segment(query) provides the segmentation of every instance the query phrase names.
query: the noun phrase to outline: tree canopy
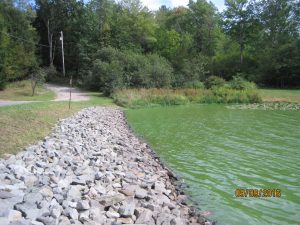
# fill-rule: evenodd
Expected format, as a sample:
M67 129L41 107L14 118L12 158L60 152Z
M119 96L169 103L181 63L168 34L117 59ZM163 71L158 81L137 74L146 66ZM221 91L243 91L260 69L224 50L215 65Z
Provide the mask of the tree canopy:
M300 2L295 0L225 0L226 8L221 14L212 3L205 0L190 1L187 7L168 8L162 5L158 11L151 11L138 0L93 0L87 1L79 0L37 0L31 6L28 1L2 0L0 6L0 82L16 80L29 76L35 66L50 66L57 69L58 73L62 70L60 32L64 32L66 72L68 76L72 75L83 84L90 84L91 79L96 82L92 86L102 90L108 80L113 80L121 87L156 87L170 86L177 87L196 82L203 82L210 76L218 76L228 80L238 75L264 86L300 86ZM103 56L103 52L117 54L109 61Z

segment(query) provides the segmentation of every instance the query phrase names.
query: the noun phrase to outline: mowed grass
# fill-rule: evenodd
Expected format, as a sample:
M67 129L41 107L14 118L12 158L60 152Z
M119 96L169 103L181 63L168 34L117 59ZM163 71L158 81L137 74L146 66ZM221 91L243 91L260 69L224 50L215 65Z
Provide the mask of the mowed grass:
M55 97L55 93L51 91L46 89L42 86L40 86L36 87L35 94L36 95L32 96L31 81L29 80L22 80L24 81L19 81L11 83L6 86L5 90L1 91L0 92L0 100L4 100L25 101L49 101L54 99Z
M259 92L262 97L264 102L287 102L300 103L300 89L259 89Z
M39 102L21 105L0 107L0 157L5 153L14 154L18 152L23 148L41 139L50 134L52 129L59 119L68 117L84 108L92 106L114 105L112 99L104 97L98 93L90 93L91 98L89 101L79 102L72 102L70 111L68 107L68 102Z

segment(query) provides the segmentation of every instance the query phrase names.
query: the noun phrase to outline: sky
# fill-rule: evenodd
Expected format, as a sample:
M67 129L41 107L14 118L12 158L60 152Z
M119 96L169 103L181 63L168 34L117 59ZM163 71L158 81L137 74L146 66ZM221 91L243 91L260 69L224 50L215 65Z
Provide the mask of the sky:
M157 10L161 5L165 5L168 7L186 6L188 4L189 0L141 0L145 6L146 6L151 10ZM223 11L224 7L224 0L211 0L219 10L219 11Z

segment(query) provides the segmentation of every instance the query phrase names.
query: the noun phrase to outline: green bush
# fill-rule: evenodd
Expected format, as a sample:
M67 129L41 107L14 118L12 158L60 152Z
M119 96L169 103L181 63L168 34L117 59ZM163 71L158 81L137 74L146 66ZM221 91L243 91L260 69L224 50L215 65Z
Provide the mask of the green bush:
M58 76L58 73L56 69L53 65L50 65L50 66L43 69L46 74L46 80L49 81L55 81Z
M226 82L223 78L216 76L212 76L208 77L205 81L205 83L204 83L206 88L209 89L215 88L222 87L224 86Z
M203 82L197 81L199 80L193 80L195 81L186 82L183 84L183 88L187 88L190 89L188 88L197 89L203 89L205 87Z
M256 84L252 82L247 81L247 80L240 76L240 74L237 74L237 76L234 76L232 80L229 83L229 87L233 89L240 90L252 90L257 88Z
M117 90L113 95L114 100L116 104L123 106L132 108L139 107L162 105L183 105L191 103L222 103L226 104L235 103L261 103L261 98L257 92L253 90L237 90L220 87L222 88L206 89L142 89L129 89Z
M173 73L173 71L172 67L165 58L159 56L159 55L154 54L152 55L146 56L149 61L149 65L146 69L145 73L149 75L149 83L148 87L155 88L169 87L171 84L172 77Z
M0 90L4 90L6 85L6 80L4 74L0 73Z
M223 87L219 88L217 88L212 90L214 97L214 102L219 103L257 103L262 101L261 98L257 92L253 90L238 90L230 89Z
M101 91L108 95L112 93L117 89L130 88L153 88L170 87L173 74L173 70L168 61L164 58L154 54L152 55L145 55L129 51L123 51L108 47L109 48L104 48L97 53L96 58L93 63L93 68L89 74L85 77L83 79L84 86L90 89Z

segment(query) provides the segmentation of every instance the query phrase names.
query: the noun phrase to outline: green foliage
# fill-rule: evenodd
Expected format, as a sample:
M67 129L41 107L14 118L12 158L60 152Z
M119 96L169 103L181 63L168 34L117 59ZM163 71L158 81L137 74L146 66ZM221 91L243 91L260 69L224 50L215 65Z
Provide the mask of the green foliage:
M188 88L188 89L192 88L197 89L203 89L205 87L203 82L197 81L199 80L195 80L193 81L185 82L183 85L184 88Z
M31 80L32 96L36 95L35 94L35 91L37 86L41 86L45 81L45 79L47 75L47 69L40 68L36 68L34 72L31 75Z
M257 91L251 90L235 90L222 87L221 88L209 89L174 89L176 90L168 89L135 89L119 90L113 93L113 97L116 104L127 107L131 108L162 105L162 106L169 105L183 105L193 103L223 103L227 104L232 103L259 103L262 101L260 96Z
M51 65L48 67L43 68L43 73L44 71L46 80L50 81L54 81L55 79L58 75L58 73L54 65Z
M149 63L148 68L146 68L146 74L149 74L149 83L148 87L157 87L155 88L169 87L171 84L173 70L171 66L165 58L158 56L160 55L153 54L155 55L151 55L147 56Z
M138 0L123 0L119 1L105 0L78 1L74 0L35 0L35 10L31 9L30 4L18 4L19 1L6 0L0 2L0 87L7 81L22 79L30 74L32 69L41 64L45 66L54 65L58 72L62 71L62 59L60 47L60 31L64 32L64 47L67 78L71 75L85 86L92 89L103 90L108 93L118 88L185 87L198 87L199 82L204 82L208 76L215 75L227 80L234 79L227 87L238 88L250 88L251 85L235 79L233 75L240 73L249 81L268 86L299 86L300 63L299 2L292 0L271 1L227 0L225 11L221 15L212 3L205 0L189 1L188 7L167 8L162 6L156 13L149 10ZM207 80L207 87L222 86L224 82ZM50 72L47 79L62 77L62 73ZM35 55L42 59L38 63Z
M230 81L229 86L230 88L238 90L248 90L255 89L257 88L255 83L251 82L250 82L246 80L241 76L243 74L236 74L238 75L234 76L232 80Z
M4 74L0 74L0 91L5 89L6 83L6 78L2 75Z
M255 103L260 102L262 101L257 91L249 90L238 90L230 89L223 87L220 88L212 89L213 95L212 99L207 100L210 101L211 101L219 103ZM204 101L206 102L206 98Z
M226 82L223 78L216 76L212 76L208 77L205 81L205 83L204 83L206 88L209 89L220 87L224 86Z
M170 86L172 78L172 68L166 59L155 54L145 55L128 51L122 51L109 47L108 48L104 48L97 53L96 58L93 64L93 68L89 75L83 79L86 87L95 90L100 90L109 95L117 89L132 87L166 87Z
M25 78L36 65L35 47L36 35L34 28L30 25L32 21L30 9L22 11L14 6L12 1L1 1L0 4L0 85L3 89L3 84L7 81L11 81Z

